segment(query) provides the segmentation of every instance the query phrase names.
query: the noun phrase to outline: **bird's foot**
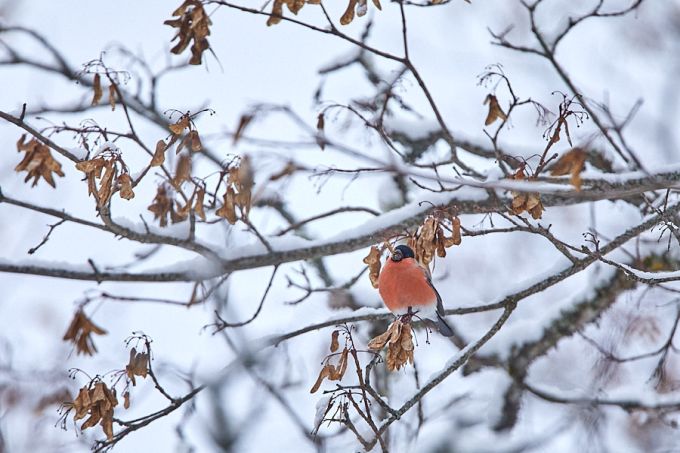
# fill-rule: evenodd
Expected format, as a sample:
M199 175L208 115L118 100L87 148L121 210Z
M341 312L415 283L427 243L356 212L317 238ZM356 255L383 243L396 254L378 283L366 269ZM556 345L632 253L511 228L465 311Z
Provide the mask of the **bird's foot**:
M418 311L414 311L413 312L412 307L408 307L408 310L406 314L400 316L400 321L405 324L411 323L413 317L417 315Z

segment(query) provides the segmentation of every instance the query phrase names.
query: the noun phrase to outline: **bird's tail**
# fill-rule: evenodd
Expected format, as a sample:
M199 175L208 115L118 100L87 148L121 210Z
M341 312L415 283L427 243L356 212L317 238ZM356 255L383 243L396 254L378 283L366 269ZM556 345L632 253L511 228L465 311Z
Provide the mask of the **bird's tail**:
M454 333L452 329L446 322L442 316L438 313L437 314L437 319L436 324L439 331L443 336L449 337L453 335Z

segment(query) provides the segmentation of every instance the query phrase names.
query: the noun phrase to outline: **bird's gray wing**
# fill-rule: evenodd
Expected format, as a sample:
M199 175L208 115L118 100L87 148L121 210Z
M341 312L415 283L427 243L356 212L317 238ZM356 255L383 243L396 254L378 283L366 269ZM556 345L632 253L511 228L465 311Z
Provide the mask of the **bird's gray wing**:
M430 277L426 275L427 281L429 285L435 293L437 300L437 306L436 310L437 318L437 325L438 329L442 335L447 336L452 336L454 332L444 319L445 313L441 296L436 289L433 284Z

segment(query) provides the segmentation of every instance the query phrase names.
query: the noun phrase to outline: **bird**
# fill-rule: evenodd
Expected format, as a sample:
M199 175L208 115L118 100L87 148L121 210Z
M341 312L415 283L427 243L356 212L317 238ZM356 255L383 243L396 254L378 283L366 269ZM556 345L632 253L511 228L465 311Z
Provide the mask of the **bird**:
M453 335L453 331L443 318L445 314L441 297L433 285L429 271L416 261L414 251L406 245L398 245L387 259L378 279L378 287L379 293L386 307L394 314L398 316L415 316L435 326L441 334L448 337Z

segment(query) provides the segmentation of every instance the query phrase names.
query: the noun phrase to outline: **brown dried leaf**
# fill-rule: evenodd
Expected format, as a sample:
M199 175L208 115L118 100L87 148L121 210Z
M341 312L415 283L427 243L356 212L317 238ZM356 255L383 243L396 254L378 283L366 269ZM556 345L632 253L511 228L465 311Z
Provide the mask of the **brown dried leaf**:
M104 383L98 381L95 385L92 391L91 396L92 402L95 404L102 402L106 402L108 399L106 393L106 387Z
M518 192L512 191L511 193L513 197L511 202L510 209L513 214L518 215L525 211L527 211L535 219L541 218L544 208L541 201L539 193L534 193ZM526 178L523 167L520 167L514 174L510 176L510 179L517 180L525 180Z
M121 198L128 200L132 199L135 195L132 188L132 181L130 176L127 172L119 176L117 181L121 188L120 193Z
M288 7L288 8L293 14L297 15L300 9L304 6L305 2L305 0L287 0L286 3Z
M452 231L453 229L452 238L452 244L455 245L460 245L462 241L461 232L461 222L459 218L455 216L452 220Z
M130 405L130 393L127 391L123 393L124 402L123 406L125 409L129 409Z
M206 215L204 209L204 201L205 191L202 187L198 187L196 191L196 198L194 206L194 211L204 222L206 219Z
M388 345L388 349L386 359L387 367L388 371L393 371L398 370L403 367L408 363L414 364L414 346L412 340L412 331L410 323L402 323L399 321L402 325L399 336L397 341L392 342Z
M485 121L485 125L490 125L498 119L500 119L504 121L507 120L507 115L503 111L500 106L496 97L496 96L489 94L484 101L484 105L489 104L489 108L487 116Z
M104 174L100 181L99 189L95 196L97 200L98 206L105 206L109 201L113 192L113 182L116 171L117 172L114 160L107 160L104 169Z
M344 348L341 354L340 360L338 364L335 368L333 373L329 376L329 380L341 380L345 373L347 368L348 360L348 356L349 350L346 348Z
M412 330L410 324L406 324L402 329L401 333L400 342L401 349L407 351L414 351L414 345L412 339Z
M89 428L97 425L101 419L101 414L99 409L96 405L90 409L90 416L81 426L81 432Z
M577 191L581 191L581 179L580 174L584 168L586 157L586 153L583 149L576 147L564 154L553 166L550 171L551 176L560 176L568 174L571 174L570 183L574 186Z
M236 223L237 217L235 211L235 197L236 195L232 187L228 187L225 192L223 200L223 205L215 213L217 216L225 218L232 225Z
M391 324L385 332L370 340L368 344L368 348L374 351L378 351L382 349L387 345L392 343L396 341L400 338L402 326L402 322L398 319Z
M526 210L531 214L534 219L541 219L543 210L544 209L538 193L532 193L527 196Z
M414 358L414 348L412 330L410 323L404 323L398 318L389 326L387 331L371 340L368 344L369 350L378 351L387 346L386 363L388 371L394 371L399 369L409 363L413 364Z
M325 140L324 135L325 121L323 113L319 113L317 120L317 130L316 141L322 151L325 149Z
M540 194L536 193L527 193L513 192L513 198L511 204L510 209L513 214L518 215L525 211L527 211L535 219L541 218L544 208L540 198Z
M102 417L100 425L103 431L106 435L109 441L113 439L113 411L107 411Z
M370 350L377 351L381 350L384 348L391 336L392 332L388 329L389 330L375 337L369 341L367 346Z
M89 411L92 403L88 386L86 385L80 389L78 395L71 404L76 411L74 415L74 422L85 417Z
M150 164L151 167L155 167L160 166L164 163L165 159L165 152L167 148L166 144L163 140L159 140L156 145L155 151Z
M73 343L78 354L94 355L97 351L96 347L91 336L92 334L105 335L107 332L93 323L85 314L81 308L76 313L63 338L64 341L69 341Z
M98 105L103 95L101 84L101 79L100 74L94 74L93 87L93 97L91 105L95 106Z
M446 245L445 236L442 228L440 227L438 230L437 234L436 243L437 247L436 248L436 252L438 257L442 258L446 256Z
M181 135L185 129L189 127L189 116L187 115L182 115L182 117L175 123L168 126L171 132L175 135Z
M116 97L117 93L116 92L116 88L114 84L109 85L109 104L111 108L112 111L115 111L116 101Z
M416 260L427 269L435 254L438 250L439 242L438 236L439 224L438 220L434 216L430 216L425 219L423 223L416 233L413 247L416 258Z
M329 376L334 372L335 368L333 365L327 364L322 368L318 377L315 383L311 389L309 393L315 393L319 388L325 378Z
M378 288L378 283L381 266L381 262L380 258L381 254L376 246L372 246L370 250L368 255L362 261L369 266L369 276L371 283L374 288Z
M246 155L242 157L238 168L230 170L230 179L232 183L238 190L235 200L236 205L238 205L244 216L248 215L251 205L252 188L254 183L254 176L249 156Z
M347 25L352 22L354 18L355 10L358 0L349 0L349 2L347 8L342 16L341 15L340 21L341 25Z
M153 213L154 213L154 220L159 219L159 223L161 227L166 227L168 220L168 216L172 210L173 201L168 195L167 190L164 184L160 184L157 189L157 193L151 205L147 209Z
M187 0L173 12L173 16L181 16L178 18L164 21L165 24L177 29L177 33L172 40L178 39L177 43L170 51L175 54L181 54L189 45L193 41L191 48L192 56L189 63L195 65L201 64L203 52L210 47L207 38L210 34L210 27L212 23L209 17L205 12L203 5L199 0Z
M286 176L292 175L299 168L291 161L289 161L280 171L270 176L269 180L271 181L275 181L282 178Z
M176 169L175 175L171 183L178 189L184 181L189 181L191 174L191 158L189 154L182 154L179 159Z
M188 135L191 145L190 144L191 149L193 152L197 152L202 150L202 144L198 133L196 130L192 130Z
M192 201L191 199L184 205L183 206L180 202L176 202L176 206L177 208L175 211L176 215L179 220L177 221L182 221L188 218L189 215L191 210L192 205ZM173 224L178 222L173 220Z
M18 140L17 141L16 146L18 151L26 151L30 149L34 146L32 142L33 142L33 139L27 142L25 141L26 137L26 134L22 134Z
M318 377L310 392L310 393L314 393L318 390L324 379L327 379L331 381L338 381L342 379L347 369L349 349L344 348L341 354L337 365L335 365L328 363L322 368Z
M316 124L317 130L318 132L323 133L325 126L324 112L321 113L319 113L317 119L317 126Z
M239 123L235 132L233 136L233 140L232 145L236 145L242 136L248 126L251 122L254 117L252 114L245 114L240 117Z
M511 202L511 210L514 214L518 215L522 213L525 209L527 199L527 195L525 193L517 192L513 192L513 198Z
M171 221L173 224L182 222L188 219L191 207L191 200L186 205L182 205L179 201L175 201L176 208L171 209L170 214Z
M135 376L139 376L145 378L148 373L148 362L149 358L148 353L138 353L135 348L132 348L130 352L129 362L126 366L126 373L128 377L131 381L134 387L136 384Z
M272 8L271 15L268 19L266 23L267 26L271 26L280 23L282 17L277 17L282 15L283 9L281 0L275 0Z
M104 165L105 161L102 159L96 159L89 160L76 163L75 168L85 173L89 173L94 172L99 165Z
M63 178L64 174L61 168L61 164L52 157L49 147L41 143L33 138L24 144L25 137L25 133L17 143L17 148L18 152L25 152L23 159L15 168L16 172L26 171L27 174L23 182L26 182L33 177L32 187L35 187L41 177L52 187L56 187L53 175L53 173Z
M194 65L200 65L202 62L202 56L203 52L209 48L209 43L207 39L201 39L197 40L195 39L191 49L192 56L189 61L189 64Z
M332 333L332 339L330 347L330 351L332 352L336 352L338 350L339 346L339 342L338 340L340 332L339 330L334 330Z
M274 25L280 23L281 19L283 16L283 5L289 0L274 0L271 12L266 24L269 26Z
M81 161L76 164L77 169L86 173L88 186L88 194L92 195L97 202L97 206L103 206L108 202L113 192L113 187L114 179L118 171L116 165L118 158L115 156L109 159L99 156L87 161ZM96 181L99 178L99 187L98 189Z

